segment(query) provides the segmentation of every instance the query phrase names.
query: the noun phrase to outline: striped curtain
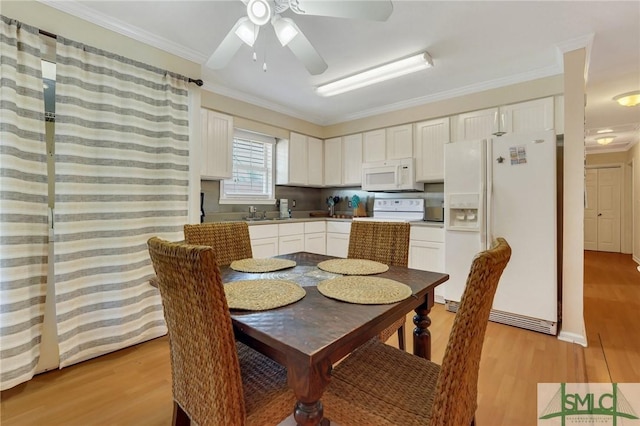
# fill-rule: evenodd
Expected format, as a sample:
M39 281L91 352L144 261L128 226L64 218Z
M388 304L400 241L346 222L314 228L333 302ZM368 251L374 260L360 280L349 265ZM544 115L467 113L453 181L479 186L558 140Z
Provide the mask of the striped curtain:
M183 240L182 229L188 214L188 92L186 79L135 61L58 37L57 51L56 122L55 278L56 282L56 304L61 368L62 367L166 334L159 292L148 283L153 271L146 244L149 237L158 236L170 240Z
M0 74L1 78L0 97L0 338L1 390L7 389L28 380L33 376L39 357L46 290L48 229L47 218L48 198L43 82L42 78L40 42L38 30L0 15Z

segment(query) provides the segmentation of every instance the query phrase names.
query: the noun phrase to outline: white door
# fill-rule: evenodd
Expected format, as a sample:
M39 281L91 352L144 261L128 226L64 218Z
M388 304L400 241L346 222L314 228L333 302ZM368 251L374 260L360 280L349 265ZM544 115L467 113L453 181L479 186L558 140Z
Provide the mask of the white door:
M586 174L585 185L586 191L585 195L584 226L584 250L598 250L598 220L597 216L598 212L597 206L598 182L598 173L597 169L587 169Z
M585 249L609 252L620 252L620 234L621 230L620 219L621 212L620 167L612 168L587 169L587 205L585 209Z

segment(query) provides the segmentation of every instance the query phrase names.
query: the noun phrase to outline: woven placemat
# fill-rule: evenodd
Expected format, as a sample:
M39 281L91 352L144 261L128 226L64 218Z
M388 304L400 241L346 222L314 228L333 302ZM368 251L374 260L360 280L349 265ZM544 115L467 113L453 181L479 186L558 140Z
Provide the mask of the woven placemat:
M231 269L242 272L257 273L270 272L290 268L296 266L296 262L291 260L270 258L249 258L235 261L230 264Z
M321 281L317 286L318 291L325 296L331 298L351 303L360 304L388 304L397 302L403 300L412 295L412 291L410 287L402 283L386 278L362 276L344 276L333 279Z
M324 261L317 264L318 268L328 272L336 273L344 275L371 275L385 272L389 269L388 265L374 261L362 259L332 259L330 260Z
M224 284L224 288L229 308L233 309L259 311L277 308L293 303L303 298L306 294L304 289L294 282L283 280L259 279L257 280L245 280L235 281Z

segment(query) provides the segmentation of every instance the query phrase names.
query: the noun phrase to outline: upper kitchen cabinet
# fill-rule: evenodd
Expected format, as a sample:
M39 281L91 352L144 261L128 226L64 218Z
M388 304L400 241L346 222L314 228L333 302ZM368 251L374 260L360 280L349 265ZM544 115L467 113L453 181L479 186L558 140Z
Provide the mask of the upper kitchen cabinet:
M342 140L341 136L336 138L326 139L324 142L324 186L342 186Z
M413 157L413 124L407 124L398 126L366 132L363 135L363 162L370 162L383 161L391 159L409 158Z
M414 135L415 139L415 147L416 181L421 182L440 182L444 180L444 144L450 142L450 130L449 117L416 123Z
M344 186L360 186L362 182L362 164L363 138L362 134L355 134L342 137L343 153L343 172L342 174Z
M386 130L386 159L394 159L413 158L413 124L407 124L388 128Z
M342 137L328 139L324 141L324 186L361 186L362 172L362 134L355 134Z
M451 118L456 123L453 127L454 132L452 140L457 141L478 139L510 133L514 133L554 129L554 99L550 97L505 106L461 114Z
M311 137L307 137L307 163L308 167L307 178L307 185L318 187L323 186L323 176L324 172L323 168L324 146L323 140Z
M323 141L319 139L291 132L289 140L283 139L278 141L276 148L277 161L276 170L276 184L281 185L306 186L322 186L323 182Z
M363 135L362 158L363 162L373 162L386 160L386 130L384 129L375 130L366 132Z
M232 177L233 123L233 117L203 108L201 108L201 166L200 173L202 179L218 180Z

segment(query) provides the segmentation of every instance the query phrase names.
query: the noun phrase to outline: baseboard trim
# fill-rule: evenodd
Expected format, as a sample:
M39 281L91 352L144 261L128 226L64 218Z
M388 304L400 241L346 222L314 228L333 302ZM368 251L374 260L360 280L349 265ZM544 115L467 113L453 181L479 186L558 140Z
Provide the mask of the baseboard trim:
M558 340L564 341L580 345L584 347L588 347L586 336L580 334L562 331L558 335Z

